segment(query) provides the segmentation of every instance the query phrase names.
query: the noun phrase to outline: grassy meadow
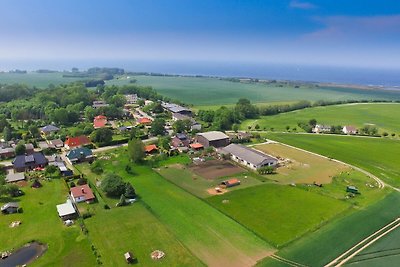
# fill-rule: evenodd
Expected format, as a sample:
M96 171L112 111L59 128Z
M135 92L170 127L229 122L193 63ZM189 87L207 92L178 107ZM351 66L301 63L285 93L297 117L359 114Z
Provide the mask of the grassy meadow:
M348 163L366 170L377 176L386 182L394 186L400 186L400 141L386 138L353 137L349 136L322 135L312 134L288 134L270 133L267 137L271 139L291 145Z
M273 127L275 131L286 131L286 126L290 126L290 129L297 128L297 131L303 131L297 124L300 122L308 123L309 119L316 119L318 123L326 125L351 125L360 128L366 125L372 125L377 127L380 133L384 132L400 134L400 125L397 120L400 116L400 104L396 103L370 103L366 104L362 104L350 104L329 106L309 108L271 116L262 116L261 118L254 120L246 120L241 125L241 129L247 129L250 125L254 130L254 126L258 124L262 130L263 129L269 130Z
M64 84L77 81L83 78L68 78L62 77L63 73L59 72L55 73L43 73L29 72L25 74L9 73L0 73L0 84L14 84L16 83L25 84L29 86L34 86L40 88L46 88L51 84L55 85Z

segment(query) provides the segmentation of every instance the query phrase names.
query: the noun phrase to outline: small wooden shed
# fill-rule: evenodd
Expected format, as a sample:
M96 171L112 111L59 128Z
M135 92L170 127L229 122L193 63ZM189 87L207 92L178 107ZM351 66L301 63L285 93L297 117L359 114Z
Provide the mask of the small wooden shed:
M132 253L128 251L128 253L127 251L124 255L125 259L128 264L134 263L136 259Z

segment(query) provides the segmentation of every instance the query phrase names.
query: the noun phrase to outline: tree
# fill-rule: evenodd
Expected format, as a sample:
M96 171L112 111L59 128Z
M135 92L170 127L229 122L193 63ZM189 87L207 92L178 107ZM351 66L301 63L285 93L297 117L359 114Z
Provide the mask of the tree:
M255 126L256 131L257 130L261 129L260 128L260 127L257 123Z
M133 139L128 142L128 154L131 160L136 163L140 162L144 159L145 155L144 146L143 142L139 139Z
M109 103L115 105L117 107L122 107L126 104L126 100L125 96L121 95L114 95L110 100L109 98Z
M96 143L104 145L109 144L112 140L113 132L111 129L107 128L102 128L95 130L91 135L91 140Z
M157 102L157 104L156 102L152 108L152 111L157 114L162 113L164 112L162 111L164 111L162 106L160 102Z
M40 132L37 126L33 125L32 124L29 128L29 131L34 138L38 137L40 136Z
M132 183L126 183L125 189L125 193L124 194L126 198L132 199L136 197L136 193L135 190L131 184Z
M309 125L313 127L315 127L317 123L317 120L315 119L310 119L309 121Z
M165 129L165 120L163 119L158 118L154 120L151 126L150 133L155 136L160 135L164 135Z
M12 133L10 127L6 126L7 127L4 127L3 133L3 137L5 141L10 141L12 137Z
M239 124L236 124L236 123L232 125L232 130L237 133L239 129Z
M383 135L385 137L387 137L389 134L387 132L383 132L382 136Z
M166 137L160 137L158 140L158 146L161 150L168 151L169 151L170 147L170 137L168 136L164 136Z
M103 181L101 183L101 189L105 192L107 196L113 197L117 197L123 195L125 192L125 188L126 186L121 177L115 174L111 173L107 174Z
M289 131L290 127L291 126L286 126L286 130Z
M52 165L48 165L45 169L45 173L46 175L50 175L56 173L58 169L56 166Z
M15 154L18 155L24 155L26 153L26 149L25 144L24 144L20 142L15 148Z
M90 165L90 168L92 172L96 174L100 174L103 173L103 169L101 165L100 161L96 161Z
M266 174L270 174L274 173L274 168L271 166L264 166L266 167L262 167L258 169L258 173L262 175Z
M236 104L235 109L240 115L241 117L247 119L251 118L255 118L258 116L259 112L258 108L255 106L251 104L250 100L249 100L245 98L240 98Z

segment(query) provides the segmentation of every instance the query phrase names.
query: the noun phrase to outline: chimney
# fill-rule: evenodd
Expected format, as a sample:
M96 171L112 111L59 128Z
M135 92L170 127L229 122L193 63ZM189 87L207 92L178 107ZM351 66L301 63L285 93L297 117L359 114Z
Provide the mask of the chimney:
M84 188L81 188L82 193L85 193Z

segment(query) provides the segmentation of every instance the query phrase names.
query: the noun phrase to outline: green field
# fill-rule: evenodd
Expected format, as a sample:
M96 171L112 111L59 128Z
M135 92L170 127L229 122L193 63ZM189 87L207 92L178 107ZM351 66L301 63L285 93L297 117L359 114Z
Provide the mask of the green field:
M311 108L270 116L264 116L256 120L249 120L245 121L241 124L242 129L246 129L250 126L254 127L257 123L260 127L260 129L267 129L274 128L275 131L286 131L286 126L290 126L290 129L297 128L297 131L304 131L297 125L299 121L307 124L310 119L316 119L318 123L326 125L351 125L360 128L368 124L376 126L381 133L385 131L390 134L393 133L400 134L400 125L398 121L400 117L400 104L396 103L371 103L367 104L353 104L318 107Z
M43 73L29 72L25 74L7 73L0 73L0 84L13 84L17 83L21 84L25 84L29 86L34 86L40 88L46 88L50 84L56 85L61 84L65 84L83 79L81 78L66 78L62 77L63 73Z
M228 265L233 266L251 266L274 250L266 242L236 222L210 206L206 203L169 182L147 166L133 166L135 175L128 175L123 168L129 163L124 151L120 149L118 153L110 153L111 159L103 161L105 171L117 173L133 184L140 196L140 200L163 225L194 255L207 265L212 266ZM118 227L119 221L109 217L110 227ZM138 227L137 231L153 231L145 224L140 224L144 229ZM87 173L87 165L80 165L80 169ZM134 236L135 232L132 228L128 233ZM114 242L118 245L119 241L110 241L110 247ZM98 176L91 175L91 179ZM121 231L121 235L128 234ZM92 220L97 220L95 215Z
M301 100L317 101L318 100L343 100L380 99L391 100L400 99L400 92L380 90L365 90L349 88L311 88L305 85L298 88L291 86L278 87L277 85L256 83L253 84L224 81L217 78L174 77L146 76L131 76L129 80L124 76L119 79L115 79L106 83L119 85L128 84L131 79L136 79L138 85L146 85L154 87L160 94L190 104L197 106L216 106L236 103L239 98L247 98L256 103L285 102L289 102Z
M19 202L24 212L21 214L0 215L0 251L18 248L32 240L36 240L48 245L48 250L38 259L32 263L32 266L71 266L71 262L79 262L81 266L92 266L96 265L95 258L90 248L90 243L87 237L82 234L78 225L68 227L64 226L57 213L56 205L66 202L68 191L66 187L61 180L54 179L48 182L42 182L43 187L39 189L33 189L28 186L21 188L26 194L14 200ZM9 228L9 224L17 220L22 221L21 225L15 228ZM0 205L11 200L4 198L0 198Z
M400 186L400 141L391 139L345 136L306 134L282 134L275 133L268 134L268 138L291 145L326 156L337 159L364 169L379 177L386 182L394 186Z

